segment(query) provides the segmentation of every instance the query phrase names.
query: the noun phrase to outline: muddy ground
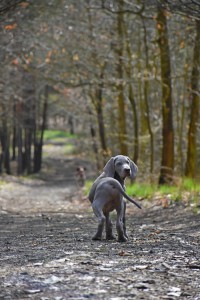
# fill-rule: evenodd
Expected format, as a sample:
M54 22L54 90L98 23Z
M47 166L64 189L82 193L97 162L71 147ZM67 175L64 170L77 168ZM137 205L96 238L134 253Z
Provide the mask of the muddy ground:
M88 175L92 176L92 167L86 160L75 157L65 157L60 151L56 157L53 152L46 156L43 170L38 178L18 178L11 176L2 177L7 183L0 187L0 299L39 299L44 300L53 299L57 300L68 299L184 299L200 300L200 216L193 213L191 208L181 203L173 203L165 209L154 201L142 201L143 210L139 211L128 203L127 224L127 230L129 234L129 241L125 243L119 243L115 241L92 241L91 237L95 232L97 224L88 201L77 186L74 175L76 166L80 164L87 165ZM111 217L115 220L115 214Z

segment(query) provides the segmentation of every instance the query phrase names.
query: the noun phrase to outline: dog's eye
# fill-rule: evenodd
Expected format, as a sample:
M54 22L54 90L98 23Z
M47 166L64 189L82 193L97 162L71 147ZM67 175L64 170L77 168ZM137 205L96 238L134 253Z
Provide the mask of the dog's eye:
M121 162L117 162L116 164L117 166L121 166L123 164Z

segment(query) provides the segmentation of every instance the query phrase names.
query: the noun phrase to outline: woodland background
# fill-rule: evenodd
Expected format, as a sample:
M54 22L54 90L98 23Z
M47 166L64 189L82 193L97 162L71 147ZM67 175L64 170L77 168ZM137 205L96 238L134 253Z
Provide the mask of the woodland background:
M56 0L30 1L10 0L1 2L0 7L0 167L0 173L13 174L13 161L16 166L17 174L29 174L39 172L42 165L42 148L45 129L61 129L78 136L78 148L96 164L97 171L101 169L105 162L111 155L122 154L127 155L139 165L140 173L156 180L161 184L173 182L174 178L186 176L198 180L200 164L200 129L199 112L200 92L199 88L200 66L200 4L198 0L153 1L131 0Z

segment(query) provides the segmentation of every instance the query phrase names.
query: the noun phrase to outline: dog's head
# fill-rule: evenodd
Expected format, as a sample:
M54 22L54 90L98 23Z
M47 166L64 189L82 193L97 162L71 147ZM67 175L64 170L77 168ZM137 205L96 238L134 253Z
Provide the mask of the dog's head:
M113 177L114 179L115 173L115 171L122 180L123 180L127 177L129 177L133 180L136 176L138 169L138 168L136 165L129 157L121 155L117 155L117 156L111 158L106 164L103 171L107 177Z
M80 166L76 168L77 174L77 176L82 177L86 176L85 175L85 172L86 168L82 166Z

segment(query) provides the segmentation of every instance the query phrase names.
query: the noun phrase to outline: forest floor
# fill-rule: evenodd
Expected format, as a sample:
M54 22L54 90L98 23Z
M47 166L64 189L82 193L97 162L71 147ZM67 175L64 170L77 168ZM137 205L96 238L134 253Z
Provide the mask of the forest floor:
M156 204L154 199L141 201L143 207L141 211L129 204L127 214L127 229L130 239L125 243L119 243L115 241L92 241L91 237L95 233L97 222L92 212L89 201L85 198L76 183L75 176L76 167L80 164L87 166L87 173L92 177L92 165L82 158L65 156L60 145L47 146L43 171L36 178L19 178L12 176L5 176L1 178L4 182L0 189L0 299L39 299L44 300L53 299L57 300L68 299L111 299L115 300L130 299L185 299L200 300L200 216L182 203L173 203L166 208ZM113 213L112 219L115 220L115 214Z

